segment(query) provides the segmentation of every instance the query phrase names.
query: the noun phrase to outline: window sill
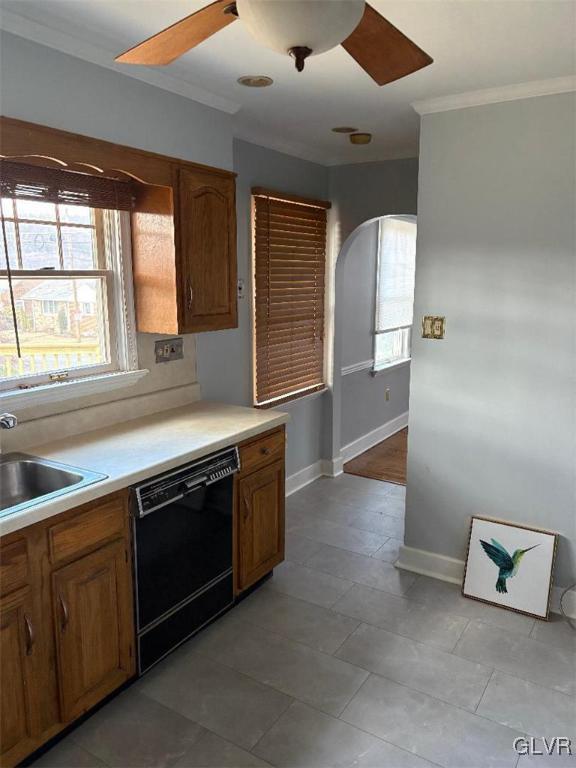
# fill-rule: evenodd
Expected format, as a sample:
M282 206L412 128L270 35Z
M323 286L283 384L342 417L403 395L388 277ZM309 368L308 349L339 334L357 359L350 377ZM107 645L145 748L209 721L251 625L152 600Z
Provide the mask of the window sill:
M327 390L327 386L323 385L321 387L294 393L279 399L262 403L256 403L253 407L259 410L263 410L288 406L304 399L309 400L323 395Z
M377 368L373 368L370 372L372 376L378 376L387 372L393 369L404 367L410 365L411 361L411 358L396 362L391 363L381 366Z
M43 404L57 402L68 399L107 392L117 389L134 385L148 373L147 369L109 373L68 381L36 386L28 389L17 389L0 392L0 408L27 408Z

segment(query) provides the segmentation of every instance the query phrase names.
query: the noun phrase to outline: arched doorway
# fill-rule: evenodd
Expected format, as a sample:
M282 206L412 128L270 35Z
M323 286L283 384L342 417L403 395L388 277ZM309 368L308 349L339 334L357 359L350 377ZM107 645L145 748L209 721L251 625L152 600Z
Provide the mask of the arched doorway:
M334 308L332 362L332 393L329 417L333 474L340 474L345 461L379 441L379 437L397 431L407 424L410 363L409 356L413 295L413 267L409 318L404 303L400 302L403 263L389 248L397 247L404 232L411 229L415 240L416 215L392 214L372 218L359 225L344 241L336 259L334 279ZM378 288L378 275L380 279L380 292Z

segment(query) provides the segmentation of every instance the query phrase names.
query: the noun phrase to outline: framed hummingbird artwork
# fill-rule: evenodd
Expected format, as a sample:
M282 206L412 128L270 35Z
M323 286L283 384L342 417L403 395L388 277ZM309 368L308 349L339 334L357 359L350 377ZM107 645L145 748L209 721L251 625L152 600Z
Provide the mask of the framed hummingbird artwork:
M546 620L548 617L554 564L558 537L557 533L490 518L474 516L471 520L470 534L462 592L464 596Z

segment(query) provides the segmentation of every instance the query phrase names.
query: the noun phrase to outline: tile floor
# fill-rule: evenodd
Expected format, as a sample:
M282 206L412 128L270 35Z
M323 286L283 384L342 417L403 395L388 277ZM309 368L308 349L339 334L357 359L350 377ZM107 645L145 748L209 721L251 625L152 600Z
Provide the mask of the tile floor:
M575 767L576 757L518 757L512 746L516 736L567 736L576 744L576 637L559 619L547 624L463 598L455 586L396 570L393 565L403 536L404 488L348 474L333 480L321 479L287 499L287 558L265 585L98 712L35 763L38 768L72 768L115 767L236 768L268 765L293 768L518 768Z

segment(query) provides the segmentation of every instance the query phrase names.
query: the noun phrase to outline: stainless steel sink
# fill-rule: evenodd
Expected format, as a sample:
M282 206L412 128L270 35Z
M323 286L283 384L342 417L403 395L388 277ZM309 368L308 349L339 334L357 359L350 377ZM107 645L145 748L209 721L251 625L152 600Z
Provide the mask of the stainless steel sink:
M11 514L101 480L108 476L102 474L24 454L11 453L0 457L0 516Z

